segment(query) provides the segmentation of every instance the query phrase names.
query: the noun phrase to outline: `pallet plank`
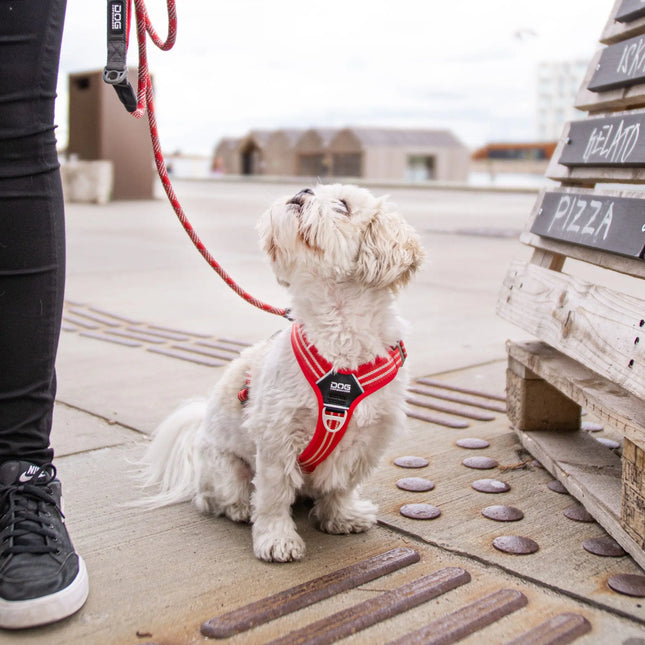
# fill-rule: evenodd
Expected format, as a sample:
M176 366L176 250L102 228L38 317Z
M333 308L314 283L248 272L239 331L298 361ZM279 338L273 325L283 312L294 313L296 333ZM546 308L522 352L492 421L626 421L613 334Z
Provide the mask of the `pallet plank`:
M510 343L507 347L509 357L528 367L532 371L564 394L636 444L645 450L645 407L642 400L597 374L587 367L572 359L542 341L529 341L518 343Z
M499 315L587 366L640 398L645 398L645 345L641 341L645 342L645 302L637 298L527 263L513 261L500 291L497 310Z

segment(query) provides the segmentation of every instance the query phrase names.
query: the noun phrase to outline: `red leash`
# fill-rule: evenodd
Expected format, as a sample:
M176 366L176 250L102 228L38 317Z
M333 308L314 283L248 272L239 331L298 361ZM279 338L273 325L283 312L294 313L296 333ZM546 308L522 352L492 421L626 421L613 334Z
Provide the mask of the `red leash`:
M148 34L156 47L163 51L169 51L175 44L177 29L177 21L175 0L167 0L168 22L168 34L166 40L162 41L152 25L143 0L134 0L139 58L138 85L135 108L133 91L127 80L127 68L125 58L127 50L132 0L108 0L108 64L104 72L104 81L114 85L118 95L128 110L136 118L141 118L147 111L149 127L157 172L167 196L182 226L201 255L231 289L249 303L264 311L288 318L289 309L273 307L257 299L241 288L208 251L190 223L179 201L169 178L160 143L155 115L153 89L147 62L146 34Z

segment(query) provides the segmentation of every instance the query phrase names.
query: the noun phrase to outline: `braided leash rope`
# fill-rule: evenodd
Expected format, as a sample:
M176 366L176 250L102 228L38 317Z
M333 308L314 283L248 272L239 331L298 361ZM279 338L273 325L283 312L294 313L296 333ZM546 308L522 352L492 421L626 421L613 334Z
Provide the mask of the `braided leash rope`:
M177 32L177 20L175 0L167 0L168 24L168 36L163 42L152 25L145 5L144 0L134 0L139 61L137 103L137 109L130 113L136 118L142 118L147 111L150 132L156 168L166 194L183 228L200 254L222 279L235 293L254 306L266 312L288 318L289 309L274 307L254 297L239 286L217 261L206 248L189 221L181 205L170 180L162 152L155 114L153 90L147 61L146 34L148 34L156 47L163 51L168 51L174 46Z

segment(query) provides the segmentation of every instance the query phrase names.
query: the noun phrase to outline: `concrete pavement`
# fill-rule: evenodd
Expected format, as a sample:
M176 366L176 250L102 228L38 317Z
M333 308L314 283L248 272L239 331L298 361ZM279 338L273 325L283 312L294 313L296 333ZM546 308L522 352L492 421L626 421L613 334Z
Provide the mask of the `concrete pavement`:
M447 567L468 571L470 583L345 639L349 643L388 643L504 588L524 595L524 606L465 637L464 643L504 643L564 611L587 619L590 630L578 643L645 643L645 614L641 600L612 592L606 585L609 575L642 573L629 557L609 558L593 555L581 547L583 540L604 535L599 525L573 522L562 514L575 500L547 489L550 477L522 453L503 412L493 411L485 421L435 409L418 407L419 417L410 419L410 430L389 452L367 489L380 508L380 526L363 535L341 537L322 534L309 522L305 505L296 506L296 518L309 550L305 559L297 564L271 565L253 559L249 527L201 516L187 504L148 513L126 505L140 495L132 475L152 429L184 399L208 393L226 363L243 344L258 341L288 323L250 307L225 286L192 247L166 201L114 203L103 206L68 204L68 299L58 361L59 390L53 438L64 491L69 529L90 570L91 594L85 609L60 624L16 634L0 631L0 643L101 644L157 643L163 645L206 642L198 626L212 617L393 548L410 547L419 553L420 562L223 642L264 643L323 619L334 623L335 613ZM392 198L421 235L429 256L427 266L401 298L401 311L411 324L406 340L413 377L430 377L445 394L466 388L481 394L467 395L494 404L504 390L505 340L523 335L495 315L496 294L510 260L528 254L515 238L525 223L536 196L529 194L388 188ZM295 193L302 185L216 182L180 182L176 188L192 223L218 261L252 294L276 305L286 305L286 294L275 282L258 248L254 225L260 212L276 197ZM494 538L510 533L531 537L541 548L529 556L508 555L492 547ZM525 519L510 526L481 517L482 507L506 503L522 509ZM439 519L423 522L402 517L400 506L421 500L442 509ZM504 497L474 491L470 483L481 476L502 479L512 488ZM411 474L432 478L436 489L424 494L402 491L395 482ZM463 467L462 460L474 452L495 458L499 465L482 473ZM421 455L430 461L424 469L408 472L393 464L396 456ZM484 451L466 451L454 443L464 437L485 438L491 446ZM465 427L445 425L456 419Z

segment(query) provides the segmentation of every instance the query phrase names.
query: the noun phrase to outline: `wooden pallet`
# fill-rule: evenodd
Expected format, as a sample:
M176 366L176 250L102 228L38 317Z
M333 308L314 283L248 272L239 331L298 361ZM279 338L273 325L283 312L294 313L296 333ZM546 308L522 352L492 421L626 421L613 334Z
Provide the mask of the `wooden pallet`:
M561 186L541 191L520 241L534 249L529 263L511 263L498 298L498 314L532 334L538 341L508 344L507 398L508 414L522 443L578 498L601 525L645 568L645 299L645 193L641 187L645 180L645 6L634 0L616 0L601 39L607 45L593 57L576 101L576 107L587 112L587 117L566 125L546 174ZM625 437L621 458L579 430L582 407L590 411Z

